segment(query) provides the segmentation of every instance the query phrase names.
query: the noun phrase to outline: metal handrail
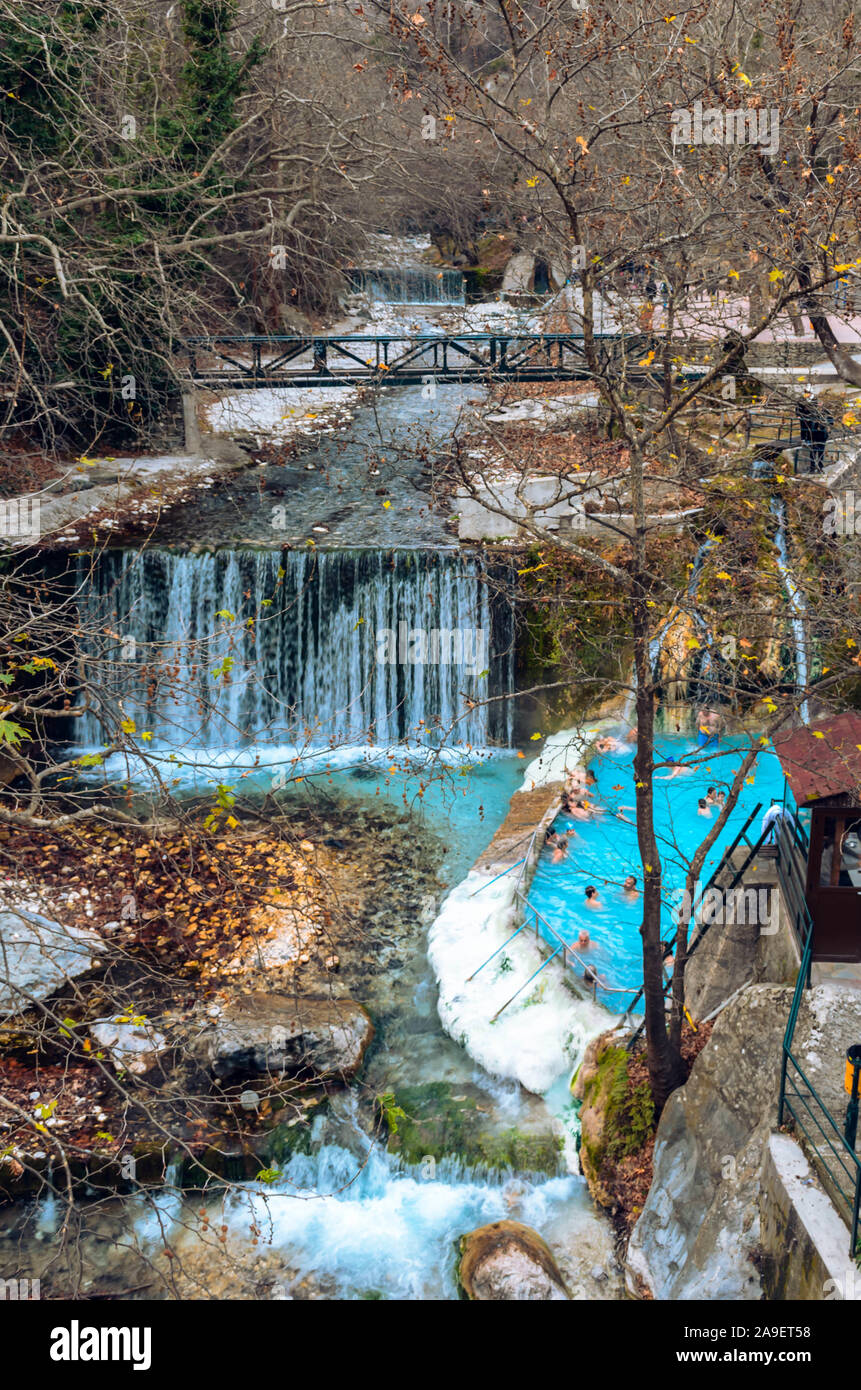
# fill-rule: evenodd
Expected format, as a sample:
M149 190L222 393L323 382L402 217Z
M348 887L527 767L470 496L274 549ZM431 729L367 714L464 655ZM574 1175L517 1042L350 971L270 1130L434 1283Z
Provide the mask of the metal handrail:
M516 867L524 865L528 856L528 851L526 856L512 864L491 879L484 883L477 889L469 895L470 899L473 898L497 881L504 877Z
M526 917L521 926L468 978L471 979L512 940L529 925L534 927L536 939L540 936L539 923L547 937L557 944L550 954L541 964L496 1011L490 1021L494 1022L500 1015L561 952L563 969L572 968L575 962L592 975L592 996L595 1000L599 988L610 994L633 992L628 988L611 986L600 978L594 968L586 962L573 946L565 940L530 901L520 888L515 888L515 899L523 908ZM533 920L529 920L530 913Z
M811 985L814 926L806 901L802 900L793 924L797 934L803 930L803 947L799 971L783 1041L777 1124L784 1127L787 1111L810 1145L816 1159L821 1163L849 1216L849 1258L855 1258L859 1245L859 1216L861 1212L861 1159L849 1145L835 1118L817 1092L792 1051L792 1045L805 989ZM824 1139L849 1185L845 1187L830 1165L821 1148L809 1133L801 1112L802 1106ZM781 835L787 838L792 832L779 822L777 875L785 894L790 880L784 873L781 851ZM812 1100L827 1123L826 1129L811 1105ZM796 1072L806 1088L806 1094L799 1090L795 1077ZM795 854L787 856L797 873ZM790 1063L794 1073L789 1074Z
M522 880L526 865L530 858L536 837L540 826L540 821L532 831L526 853L520 860L509 866L499 874L484 884L469 897L472 898L495 882L502 878L514 868L519 867L520 871L514 886L513 895L516 902L523 898L521 887ZM480 971L504 949L528 924L525 920L508 938L467 977L465 983L471 982Z
M540 822L538 822L533 831L527 847L526 854L521 862L521 867L515 884L514 891L516 897L520 890L526 865L529 861L534 847L535 840L539 830Z
M584 961L572 945L570 945L548 921L521 890L516 889L515 894L525 911L531 912L535 920L536 936L539 922L546 933L558 943L558 948L564 951L564 964L569 964L568 957L575 961L594 976L593 998L596 987L608 993L633 993L630 987L613 986L601 980L592 965Z
M761 834L755 845L751 846L746 837L747 830L761 809L762 803L757 803L731 844L723 854L720 861L691 909L691 920L693 920L706 895L725 868L743 838L751 851L741 869L734 877L726 891L732 891L749 864L758 851L766 832ZM695 937L689 942L686 954L686 961L694 953L712 922L696 924L701 928ZM641 985L625 1014L627 1018L644 992L644 985ZM641 1034L645 1025L645 1020L639 1026L628 1043L628 1049L632 1048ZM662 961L673 952L673 942L662 942ZM663 993L665 998L672 985L672 976L665 983Z

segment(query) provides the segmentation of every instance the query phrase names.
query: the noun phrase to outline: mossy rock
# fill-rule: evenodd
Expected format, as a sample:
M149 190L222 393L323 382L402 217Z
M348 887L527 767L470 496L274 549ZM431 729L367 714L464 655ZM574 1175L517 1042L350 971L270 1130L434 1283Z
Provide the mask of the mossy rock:
M469 302L481 301L497 293L501 287L503 278L503 271L481 265L464 268L465 294Z
M488 1098L478 1088L467 1084L457 1087L445 1082L430 1082L379 1097L377 1104L378 1116L388 1131L387 1151L401 1157L405 1163L416 1166L429 1157L437 1161L449 1156L459 1158L469 1166L493 1170L514 1170L554 1175L560 1170L562 1141L548 1130L526 1131L513 1127L495 1131L482 1107Z
M615 1204L607 1182L607 1167L640 1150L654 1129L654 1108L648 1081L641 1082L631 1091L629 1086L628 1065L630 1055L626 1048L609 1041L609 1035L602 1035L591 1047L578 1076L577 1089L582 1098L580 1155L582 1168L594 1200L609 1209Z
M250 1137L246 1146L239 1148L226 1138L223 1146L215 1144L208 1147L199 1159L186 1159L182 1166L180 1185L184 1187L196 1187L208 1185L215 1181L238 1182L254 1180L262 1170L278 1170L296 1153L308 1154L311 1150L311 1119L326 1102L327 1097L323 1094L312 1097L317 1104L306 1117L289 1124L274 1123L270 1129Z

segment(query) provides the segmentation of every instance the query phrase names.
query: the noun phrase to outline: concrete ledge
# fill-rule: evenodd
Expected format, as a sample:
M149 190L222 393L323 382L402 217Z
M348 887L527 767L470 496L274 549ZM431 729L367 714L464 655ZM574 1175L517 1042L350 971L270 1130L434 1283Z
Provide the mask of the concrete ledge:
M70 473L62 481L63 492L56 496L52 486L40 500L38 533L21 544L39 543L58 548L79 543L82 537L79 527L92 524L91 519L98 516L98 525L119 537L127 523L154 516L186 498L194 488L227 474L249 468L251 456L231 440L206 434L202 440L204 451L200 456L178 454L100 459L78 479Z
M472 542L529 539L531 534L517 519L524 518L543 531L582 536L634 535L634 517L620 511L586 511L587 504L601 505L603 495L600 485L571 498L571 480L555 476L513 480L490 484L476 484L473 491L461 487L455 494L459 540ZM648 515L645 522L649 528L681 531L686 523L703 509L695 507L686 509Z
M764 1256L762 1279L765 1298L770 1301L861 1300L861 1271L849 1256L849 1230L818 1181L800 1146L788 1135L776 1133L770 1136L763 1159L760 1201L761 1238Z
M522 857L528 857L521 876L527 889L543 845L545 832L560 810L563 784L554 782L530 790L518 789L512 795L507 815L488 846L473 866L475 870L496 875L514 867Z

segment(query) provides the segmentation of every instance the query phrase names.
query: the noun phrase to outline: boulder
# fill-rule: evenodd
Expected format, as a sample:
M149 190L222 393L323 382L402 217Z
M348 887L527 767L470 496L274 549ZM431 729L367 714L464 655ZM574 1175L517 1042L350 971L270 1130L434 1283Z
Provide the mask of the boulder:
M511 256L504 269L501 292L503 296L510 295L514 296L531 294L533 290L535 270L535 258L532 254L525 252L518 252Z
M285 985L285 975L292 976L299 966L308 962L324 939L322 926L298 908L267 904L253 910L251 914L252 935L241 942L232 960L224 966L224 974L256 976L255 982L260 989L265 989L271 984L275 989L292 987L289 983Z
M776 1126L783 1038L793 994L792 988L757 984L742 991L720 1012L708 1043L696 1059L687 1083L671 1095L659 1122L654 1151L654 1174L650 1192L629 1243L626 1276L631 1295L677 1300L757 1300L763 1295L762 1268L773 1285L795 1286L800 1271L787 1268L788 1246L761 1224L762 1192L768 1185L768 1148ZM833 1115L843 1115L844 1050L848 1040L861 1035L861 992L852 988L823 983L804 993L792 1048L804 1073ZM820 1180L827 1176L814 1161ZM784 1213L787 1224L796 1218Z
M109 1055L116 1070L142 1076L153 1069L167 1049L166 1038L146 1021L135 1022L122 1016L114 1018L97 1020L89 1025L89 1032L94 1042Z
M67 982L93 969L105 947L101 938L91 929L66 926L31 911L4 909L0 911L0 1018L16 1016L26 1010L32 1001L46 998Z
M222 1080L263 1075L315 1077L319 1079L350 1078L359 1068L374 1031L369 1015L361 1005L349 999L301 998L274 993L256 992L239 998L222 1009L202 1040L203 1057L215 1076Z
M580 1112L580 1165L593 1199L598 1206L613 1210L616 1201L605 1184L602 1171L608 1143L608 1121L612 1119L613 1097L620 1084L623 1097L626 1087L627 1053L616 1029L603 1033L589 1043L572 1085L574 1098L582 1101Z
M759 1207L760 1176L765 1145L776 1120L782 1041L793 991L775 986L752 986L731 1001L716 1020L711 1038L696 1060L686 1084L671 1094L659 1122L654 1151L654 1173L650 1192L629 1242L626 1273L629 1293L664 1300L758 1300L761 1295L760 1279L754 1260L760 1240Z
M547 1244L532 1228L515 1221L502 1220L479 1228L461 1238L459 1276L464 1295L474 1301L564 1301L570 1298L561 1273Z

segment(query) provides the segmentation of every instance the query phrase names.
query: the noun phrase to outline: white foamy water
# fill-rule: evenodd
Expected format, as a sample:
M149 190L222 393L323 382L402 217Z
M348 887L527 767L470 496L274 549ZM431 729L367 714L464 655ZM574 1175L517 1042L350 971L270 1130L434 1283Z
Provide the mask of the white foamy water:
M188 790L205 790L211 785L211 775L227 773L250 779L251 788L267 780L279 786L297 777L308 778L349 771L431 773L444 769L469 769L506 756L506 750L491 747L437 746L407 741L387 746L349 743L333 747L328 744L253 744L237 747L177 748L170 743L152 743L147 747L145 757L118 753L107 756L97 768L84 768L82 775L90 780L121 776L141 786L151 783L154 769L173 786ZM74 750L87 755L98 751L98 744Z
M523 787L529 789L564 781L567 775L577 767L583 764L594 740L609 729L618 730L618 720L605 719L587 725L558 731L545 739L540 752L527 766L524 772Z
M434 1167L406 1167L375 1143L361 1156L340 1144L325 1144L312 1155L293 1155L273 1184L250 1183L225 1195L220 1211L209 1205L210 1231L202 1232L190 1206L169 1232L170 1244L181 1256L186 1273L205 1280L223 1254L249 1268L248 1231L259 1230L259 1247L270 1279L269 1296L278 1300L313 1295L329 1298L443 1299L457 1297L455 1270L458 1238L476 1228L505 1218L520 1221L542 1232L572 1282L587 1281L592 1266L612 1263L612 1237L609 1227L595 1216L584 1181L574 1177L504 1176L488 1181L454 1159L444 1159ZM140 1245L159 1244L152 1218L137 1228ZM222 1223L229 1229L227 1248L223 1253L211 1228Z
M528 1090L544 1096L563 1073L569 1073L580 1063L588 1040L612 1025L613 1016L590 1000L578 998L566 984L561 968L554 961L494 1020L495 1014L546 958L527 927L469 982L468 978L515 930L514 873L493 883L490 876L473 870L448 896L429 933L428 954L439 984L439 1014L445 1030L486 1070L498 1076L513 1076Z
M450 743L471 746L510 742L511 701L484 703L484 697L511 690L513 655L503 612L494 610L481 556L374 550L300 551L226 550L211 554L183 554L150 549L107 552L90 571L83 559L79 571L80 606L92 630L113 634L90 660L103 703L131 719L159 745L220 750L251 743L324 745L367 743L383 749L400 742L437 743L451 729ZM437 660L410 660L400 634L458 634L460 649L450 643ZM95 746L103 734L97 707L80 721L80 742Z

